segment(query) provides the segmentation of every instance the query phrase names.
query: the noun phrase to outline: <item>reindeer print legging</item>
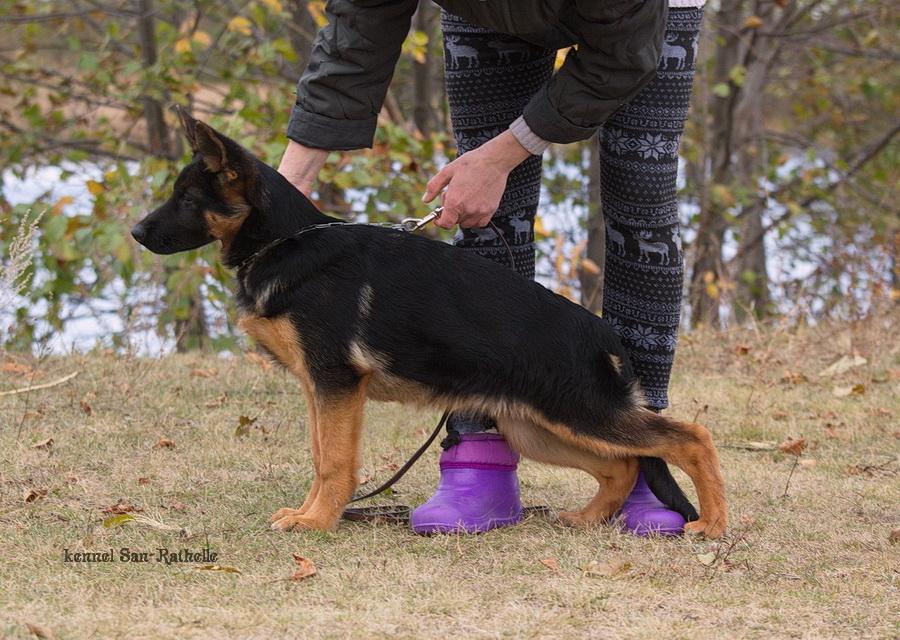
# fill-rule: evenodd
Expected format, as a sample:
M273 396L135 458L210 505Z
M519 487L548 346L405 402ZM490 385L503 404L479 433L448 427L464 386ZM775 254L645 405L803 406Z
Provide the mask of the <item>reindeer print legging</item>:
M682 297L683 268L676 196L677 153L691 94L703 8L670 8L662 53L656 77L605 123L600 132L601 178L601 206L607 228L603 314L624 341L651 408L662 409L668 406L667 390L674 357ZM460 154L469 151L506 130L552 73L556 52L477 26L444 11L441 18L445 52L445 76L454 133ZM512 250L515 264L511 265L506 245L491 228L461 230L455 238L456 246L512 267L527 278L534 278L535 258L533 226L541 188L541 157L531 156L511 173L494 221ZM485 416L454 414L449 421L450 435L443 446L455 445L459 433L479 432L496 426Z

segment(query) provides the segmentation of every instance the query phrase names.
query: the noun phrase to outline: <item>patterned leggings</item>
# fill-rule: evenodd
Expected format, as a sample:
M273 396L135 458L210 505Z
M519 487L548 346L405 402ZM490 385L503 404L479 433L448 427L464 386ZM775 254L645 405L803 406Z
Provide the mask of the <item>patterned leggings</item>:
M601 129L601 205L607 228L603 314L623 340L651 407L661 410L668 405L667 390L679 323L683 281L682 255L676 196L677 151L689 106L703 9L670 9L658 75L628 104L615 113ZM506 130L552 73L556 52L477 26L444 12L441 19L445 51L445 75L453 128L460 154L473 149ZM541 157L531 156L511 173L494 221L512 249L516 270L527 278L534 278L534 222L541 186ZM457 247L511 266L505 245L490 227L461 230L455 239ZM457 414L450 417L450 434L482 431L495 426L487 417Z

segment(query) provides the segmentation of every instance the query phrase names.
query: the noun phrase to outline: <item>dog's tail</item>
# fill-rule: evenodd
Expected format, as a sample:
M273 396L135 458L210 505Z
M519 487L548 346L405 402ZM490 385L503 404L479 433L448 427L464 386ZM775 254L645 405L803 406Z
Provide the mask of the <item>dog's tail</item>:
M699 520L699 515L695 508L687 498L671 473L665 461L660 458L652 457L639 457L639 467L648 485L653 493L666 507L677 512L689 522Z

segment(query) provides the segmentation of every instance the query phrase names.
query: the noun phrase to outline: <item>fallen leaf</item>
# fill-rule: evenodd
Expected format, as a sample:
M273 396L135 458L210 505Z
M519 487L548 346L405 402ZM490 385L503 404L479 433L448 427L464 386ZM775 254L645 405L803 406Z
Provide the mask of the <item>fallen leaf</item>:
M554 557L547 557L539 560L539 562L549 569L555 573L559 573L560 571L557 561Z
M120 514L143 511L141 510L143 509L137 508L126 500L120 500L114 504L102 509L102 512L108 514Z
M31 445L31 448L36 449L48 449L54 444L54 439L51 437L35 444Z
M600 562L594 560L589 562L582 570L583 576L588 577L613 577L626 572L632 567L631 563L621 559L616 559L608 561Z
M785 453L789 453L796 456L800 456L807 447L807 441L803 438L796 439L792 438L788 438L778 446L779 451Z
M181 502L176 500L170 504L170 509L174 510L181 513L185 513L187 510L187 505Z
M807 376L801 372L785 371L781 379L781 382L795 385L808 382Z
M33 488L25 491L23 498L25 503L31 503L43 498L47 495L48 491L47 489L37 489Z
M847 397L853 395L864 395L866 391L866 388L864 384L859 383L851 386L834 387L833 394L836 397Z
M806 458L799 461L799 465L805 467L813 467L817 465L817 460L812 458Z
M736 448L754 451L767 451L774 450L778 447L778 443L775 441L747 441L736 445L735 446Z
M234 436L239 438L247 435L251 432L249 427L255 423L257 419L255 418L252 419L242 414L239 418L239 423L235 431Z
M840 375L852 369L863 365L867 363L866 359L858 355L850 356L845 355L821 371L818 375L821 377L832 377Z
M388 462L388 463L381 465L376 468L376 471L394 471L398 469L399 465L394 462Z
M86 415L91 416L93 413L92 407L84 400L81 400L79 403L81 409Z
M206 408L211 409L214 407L220 407L228 401L228 393L224 393L217 398L213 400L208 400L206 403Z
M888 539L890 544L900 544L900 528L895 528L889 533Z
M716 560L716 553L712 552L702 554L698 554L696 557L699 562L705 566L710 566L714 564Z
M791 415L787 412L778 410L772 413L772 419L779 421L782 421L788 418Z
M840 439L841 437L836 430L830 427L826 427L824 430L824 436L829 439Z
M317 571L315 564L309 559L303 557L296 554L292 554L294 560L298 567L296 571L288 578L292 581L301 581L305 579L316 575Z
M175 448L175 442L162 436L154 446L157 448Z
M215 564L210 564L206 565L202 565L195 568L198 570L207 571L213 571L231 573L241 574L242 572L238 569L234 567Z
M150 483L150 478L148 477L139 477L137 482L141 485L146 485Z
M129 522L135 520L134 516L126 513L122 513L120 514L112 515L103 520L102 525L105 528L115 528L120 527Z
M736 345L735 350L736 354L741 355L745 355L749 354L751 350L750 346L746 345Z
M0 365L0 372L22 375L28 375L34 373L34 370L30 367L12 361L8 361Z
M191 371L191 377L208 378L214 377L217 373L217 369L213 368L204 369L200 368L196 368Z
M46 628L36 624L28 622L25 622L25 625L28 629L35 637L49 640L53 638L52 633Z

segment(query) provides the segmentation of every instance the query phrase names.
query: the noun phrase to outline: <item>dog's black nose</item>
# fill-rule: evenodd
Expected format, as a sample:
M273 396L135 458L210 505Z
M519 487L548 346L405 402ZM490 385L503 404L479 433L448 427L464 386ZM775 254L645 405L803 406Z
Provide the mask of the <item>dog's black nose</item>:
M132 237L138 242L142 244L146 238L147 234L147 229L143 223L137 223L132 227L131 232Z

